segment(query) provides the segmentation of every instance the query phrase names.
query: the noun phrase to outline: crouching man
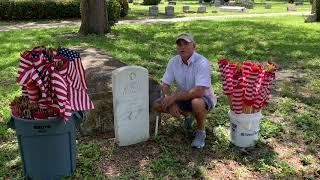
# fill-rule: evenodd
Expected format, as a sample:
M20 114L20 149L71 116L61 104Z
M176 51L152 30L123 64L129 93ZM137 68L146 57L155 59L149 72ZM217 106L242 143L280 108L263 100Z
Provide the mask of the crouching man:
M161 87L163 95L161 99L156 100L153 107L159 112L170 113L172 116L177 117L184 116L184 120L183 127L187 129L191 128L193 121L193 117L196 119L197 129L194 134L195 136L192 142L191 146L195 148L201 148L205 146L206 131L205 130L205 121L207 114L217 103L217 99L213 91L211 83L211 68L210 64L206 58L196 52L195 53L196 44L192 36L185 33L178 36L176 40L176 44L178 55L174 56L168 63L165 74L163 75ZM174 82L176 83L178 91L174 93L171 92L170 85Z

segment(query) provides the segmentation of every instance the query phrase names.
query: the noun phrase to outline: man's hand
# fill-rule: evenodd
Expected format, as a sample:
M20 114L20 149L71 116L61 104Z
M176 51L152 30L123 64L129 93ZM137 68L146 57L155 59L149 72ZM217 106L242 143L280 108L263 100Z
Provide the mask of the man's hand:
M167 108L175 103L175 97L173 96L168 95L170 96L165 96L163 100L162 99L162 104L161 105L163 109L167 109Z
M174 105L173 103L170 107L169 105L169 113L173 116L177 118L179 118L181 115L181 111L179 107L174 103Z

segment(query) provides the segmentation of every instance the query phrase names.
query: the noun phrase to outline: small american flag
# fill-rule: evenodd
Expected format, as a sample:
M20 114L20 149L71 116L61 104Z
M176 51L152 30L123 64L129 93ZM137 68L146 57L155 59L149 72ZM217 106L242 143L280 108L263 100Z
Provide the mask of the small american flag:
M58 51L58 55L59 55L65 58L70 61L80 60L80 53L77 52L66 48L59 48Z
M68 98L70 102L71 108L72 110L79 111L87 110L95 108L87 93L87 87L85 77L84 69L82 65L80 55L78 52L65 48L59 48L58 51L58 56L62 56L63 57L69 61L69 65L68 67L66 81L68 85Z
M82 65L80 55L78 52L64 48L60 48L57 50L53 50L58 54L54 55L51 53L47 53L47 49L43 46L37 46L30 51L26 51L20 55L19 69L18 73L17 82L22 85L22 92L24 96L28 96L34 99L38 96L27 91L26 87L28 83L35 82L40 91L41 96L39 100L39 105L41 104L43 108L50 106L58 108L60 112L60 116L67 120L71 117L71 111L80 111L92 109L94 108L93 104L88 95L87 92L84 69Z

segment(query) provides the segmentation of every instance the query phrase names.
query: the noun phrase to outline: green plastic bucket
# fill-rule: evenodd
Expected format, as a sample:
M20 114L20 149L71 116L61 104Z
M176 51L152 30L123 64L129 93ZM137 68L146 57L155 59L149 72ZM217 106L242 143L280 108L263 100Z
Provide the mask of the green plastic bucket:
M74 118L71 118L68 122L60 119L44 120L28 120L15 117L12 117L14 121L19 147L21 157L26 178L37 179L58 179L64 176L71 176L75 170L76 164L76 131Z

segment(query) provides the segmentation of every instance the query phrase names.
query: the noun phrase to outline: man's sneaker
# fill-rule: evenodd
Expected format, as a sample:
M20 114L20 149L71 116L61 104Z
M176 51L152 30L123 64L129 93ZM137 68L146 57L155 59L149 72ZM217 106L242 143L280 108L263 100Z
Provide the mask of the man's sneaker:
M191 146L194 148L203 148L205 146L205 142L206 134L204 131L196 131L195 133L195 137L193 141L192 142Z
M186 129L191 129L192 127L193 121L193 117L191 116L189 117L185 117L184 121L182 125L183 128Z

